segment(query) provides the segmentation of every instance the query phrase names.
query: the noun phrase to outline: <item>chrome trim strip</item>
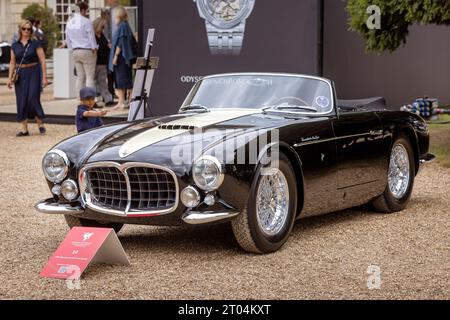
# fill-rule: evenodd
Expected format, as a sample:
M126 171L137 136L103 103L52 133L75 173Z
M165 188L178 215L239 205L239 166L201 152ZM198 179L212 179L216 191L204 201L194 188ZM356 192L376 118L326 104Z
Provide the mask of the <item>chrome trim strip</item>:
M368 133L363 133L359 134L342 136L338 137L329 138L318 140L303 142L294 144L294 147L298 147L308 145L315 144L323 142L327 142L331 141L344 139L351 138L366 136L372 136L374 135L370 132Z
M333 141L337 139L335 138L326 138L328 139L323 139L311 141L303 142L294 144L294 147L298 147L303 146L315 144L323 142Z
M209 212L202 212L192 211L188 211L183 214L182 219L185 223L192 225L197 225L215 222L236 217L241 212L235 211L231 211Z
M383 134L383 130L379 129L381 130L372 130L370 131L370 135L375 136L381 135Z
M303 116L310 116L308 115L320 116L331 115L329 114L333 113L333 109L327 112L316 112L300 111L300 110L296 112L295 111L271 109L266 109L265 111L264 109L264 114L273 113L271 114L276 114L281 113L279 114L284 114L284 116L288 115L300 117Z
M239 72L235 73L230 73L214 74L203 77L202 79L206 79L219 77L228 76L265 76L263 75L270 76L276 76L295 77L299 77L312 79L324 81L330 83L330 80L326 78L310 75L301 74L289 73L285 73L279 72L281 73L273 72Z
M173 171L165 167L157 165L137 162L130 162L122 164L114 162L97 162L91 164L85 165L80 171L78 176L79 180L80 193L83 204L93 210L99 212L106 214L124 217L129 215L134 217L147 216L155 216L169 214L177 209L179 202L179 185L177 176ZM171 208L162 210L146 211L142 211L130 210L131 202L131 194L132 196L131 186L128 175L127 170L133 167L144 167L157 169L165 171L171 175L175 183L175 190L176 194L175 203ZM104 208L96 205L92 203L89 193L86 192L86 171L92 168L98 168L100 167L113 167L118 169L124 175L127 187L127 206L124 212L122 211Z
M39 212L46 214L82 214L85 212L84 208L79 205L74 206L70 204L60 204L56 202L55 202L53 198L43 200L39 202L35 205L35 209Z

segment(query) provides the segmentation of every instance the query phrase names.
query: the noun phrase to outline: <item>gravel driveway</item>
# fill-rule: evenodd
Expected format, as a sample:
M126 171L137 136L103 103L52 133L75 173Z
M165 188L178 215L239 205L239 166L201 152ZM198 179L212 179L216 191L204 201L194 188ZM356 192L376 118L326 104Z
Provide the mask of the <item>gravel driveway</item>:
M450 171L432 163L418 175L411 203L405 211L390 215L375 214L363 208L354 209L300 221L296 225L289 241L279 252L264 256L249 255L239 250L227 226L217 226L194 232L186 229L126 226L121 233L120 239L132 263L131 267L98 265L88 268L82 279L80 290L69 290L64 281L39 278L39 272L68 231L62 216L47 216L36 212L33 208L34 203L50 195L41 172L41 160L45 152L61 139L76 132L72 126L48 125L48 135L44 137L36 135L37 128L31 127L32 137L18 139L14 137L18 125L11 123L1 123L0 147L0 223L0 299L26 298L39 299L228 299L419 299L450 299ZM367 290L367 269L370 264L381 268L381 289Z

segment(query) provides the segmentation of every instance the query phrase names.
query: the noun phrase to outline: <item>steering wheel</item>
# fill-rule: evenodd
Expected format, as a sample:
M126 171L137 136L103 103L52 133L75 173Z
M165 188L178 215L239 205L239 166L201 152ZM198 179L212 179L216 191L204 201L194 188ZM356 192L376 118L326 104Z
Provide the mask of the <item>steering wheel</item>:
M273 105L279 105L283 103L290 103L287 101L292 100L302 103L298 106L309 106L309 104L304 100L300 98L292 96L285 96L287 97L283 97L277 100L276 101ZM296 105L298 105L297 102Z

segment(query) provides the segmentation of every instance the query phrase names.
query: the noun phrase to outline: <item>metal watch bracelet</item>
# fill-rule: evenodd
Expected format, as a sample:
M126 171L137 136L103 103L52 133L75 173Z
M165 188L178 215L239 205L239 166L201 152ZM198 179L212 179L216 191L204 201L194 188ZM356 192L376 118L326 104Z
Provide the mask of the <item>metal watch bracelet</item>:
M207 34L210 51L212 55L239 55L241 52L244 37L245 25L245 21L234 28L229 30L223 30L216 28L210 24L206 23Z

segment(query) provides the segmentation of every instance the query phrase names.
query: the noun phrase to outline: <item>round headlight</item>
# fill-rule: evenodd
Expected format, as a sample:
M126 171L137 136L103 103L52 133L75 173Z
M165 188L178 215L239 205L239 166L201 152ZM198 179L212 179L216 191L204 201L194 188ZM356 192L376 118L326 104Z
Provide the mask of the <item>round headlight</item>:
M70 201L74 200L77 198L78 194L78 189L77 185L74 180L69 179L69 180L64 181L61 186L61 193L64 197L66 199Z
M210 193L206 195L204 199L204 203L209 206L213 206L216 202L216 198L214 194Z
M67 155L63 152L59 150L52 150L47 153L43 159L42 164L43 169L45 177L50 181L54 183L59 183L66 177L69 167L69 161Z
M200 202L200 195L196 188L195 188L191 186L187 186L181 193L181 201L185 207L189 208L193 208L198 206Z
M51 190L52 194L56 195L57 196L61 195L61 185L57 184L53 186Z
M195 162L192 170L193 174L193 179L197 186L203 190L207 191L211 191L215 190L219 188L223 181L224 177L222 170L222 166L220 162L217 158L210 156L202 156Z

